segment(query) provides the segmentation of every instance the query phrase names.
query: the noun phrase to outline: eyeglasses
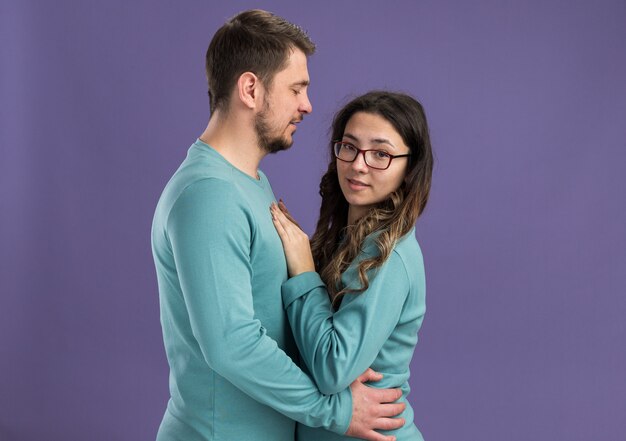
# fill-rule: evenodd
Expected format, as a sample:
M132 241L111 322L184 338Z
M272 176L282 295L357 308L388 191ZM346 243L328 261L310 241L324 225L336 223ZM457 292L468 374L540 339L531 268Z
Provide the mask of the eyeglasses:
M360 153L362 154L366 165L371 168L379 170L384 170L389 167L393 159L401 157L410 157L410 154L392 155L384 151L374 149L362 150L347 142L335 141L334 140L333 147L335 157L340 160L346 162L354 162Z

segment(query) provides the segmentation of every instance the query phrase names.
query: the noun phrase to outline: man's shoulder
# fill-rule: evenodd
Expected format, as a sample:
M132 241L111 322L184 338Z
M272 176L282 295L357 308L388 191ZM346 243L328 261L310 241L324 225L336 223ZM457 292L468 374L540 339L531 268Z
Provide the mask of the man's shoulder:
M191 188L206 189L214 188L217 190L235 188L233 180L232 169L208 157L197 155L188 155L173 175L167 184L163 192L163 196L168 196L176 199L185 191Z
M178 202L195 205L197 209L204 208L210 210L215 210L224 209L227 207L240 206L244 198L239 187L226 176L201 174L195 176L191 176L176 182L172 182L171 190L171 194L168 194L168 188L165 189L164 196L171 200L172 207Z
M166 222L175 206L182 203L193 206L196 210L218 210L231 203L238 203L241 199L238 186L234 184L231 174L228 169L187 157L166 185L158 201L155 216Z
M178 186L186 187L200 181L213 180L219 185L219 181L233 181L232 168L228 167L212 158L198 155L188 155L172 177L169 184L175 184Z

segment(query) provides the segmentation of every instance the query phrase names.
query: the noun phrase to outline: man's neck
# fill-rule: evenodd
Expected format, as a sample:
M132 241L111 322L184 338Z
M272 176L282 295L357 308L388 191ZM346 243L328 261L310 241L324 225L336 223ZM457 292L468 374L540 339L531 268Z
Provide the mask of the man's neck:
M200 136L199 139L209 145L219 153L230 163L236 168L255 179L259 179L258 169L261 159L267 154L258 145L258 140L255 132L251 124L243 124L235 118L221 117L218 115L213 115L204 131Z

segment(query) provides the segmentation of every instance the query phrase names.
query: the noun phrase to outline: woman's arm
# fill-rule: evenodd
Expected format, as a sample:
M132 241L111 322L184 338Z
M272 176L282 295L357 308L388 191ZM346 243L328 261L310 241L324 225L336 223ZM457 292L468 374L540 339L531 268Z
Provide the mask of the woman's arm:
M369 274L370 284L367 290L358 294L346 294L338 311L333 311L325 285L312 266L312 258L308 264L310 252L307 238L305 247L302 235L307 236L279 210L273 208L272 213L276 227L284 246L291 277L282 287L283 300L294 336L301 354L321 391L326 394L331 394L346 387L362 372L371 365L398 323L403 306L409 291L409 281L404 264L398 254L392 253L385 263L374 273ZM352 266L346 273L347 282L358 285L357 270Z

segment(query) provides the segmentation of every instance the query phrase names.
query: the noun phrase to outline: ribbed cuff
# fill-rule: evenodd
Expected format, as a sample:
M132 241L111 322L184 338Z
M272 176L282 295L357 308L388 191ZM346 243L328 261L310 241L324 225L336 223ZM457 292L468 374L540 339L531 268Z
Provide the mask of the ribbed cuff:
M324 287L325 285L317 272L311 272L305 272L289 279L283 283L281 290L283 303L285 310L294 301L300 297L305 295L312 290L318 287Z
M340 406L340 414L339 421L337 427L330 428L331 430L341 435L345 434L349 428L351 422L353 409L352 397L352 393L349 387L335 395L339 398Z

